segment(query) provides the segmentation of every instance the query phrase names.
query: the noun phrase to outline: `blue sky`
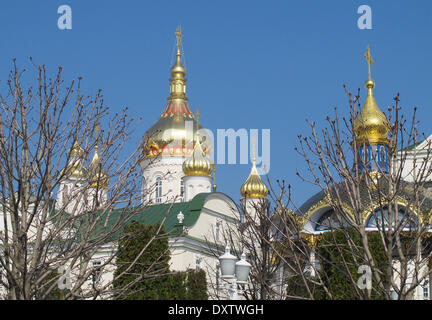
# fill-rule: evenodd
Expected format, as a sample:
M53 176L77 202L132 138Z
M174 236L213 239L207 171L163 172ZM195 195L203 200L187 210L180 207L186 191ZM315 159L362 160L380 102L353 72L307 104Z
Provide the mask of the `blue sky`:
M364 82L367 78L367 66L363 55L370 44L374 60L373 77L376 82L375 97L381 109L385 111L396 93L400 92L403 111L409 115L413 106L417 106L421 129L427 134L432 133L430 91L432 68L432 3L428 1L398 1L378 0L354 1L350 0L260 1L109 1L94 0L29 1L18 0L1 3L0 12L0 79L5 80L12 65L11 59L16 58L20 66L28 67L28 57L32 56L37 63L45 64L53 74L59 65L63 66L66 82L82 75L85 92L93 95L99 88L103 90L106 103L116 110L128 105L132 117L143 117L140 135L157 120L165 105L169 90L168 86L169 70L174 57L174 30L180 24L184 33L183 44L188 74L188 95L192 110L200 109L202 125L214 130L221 128L271 129L271 159L270 180L284 179L293 186L293 196L299 205L317 190L300 180L296 175L296 169L305 172L306 168L301 157L294 152L298 134L308 134L307 118L323 124L326 116L337 106L341 114L348 115L348 109L343 84L354 90L360 87L364 95ZM219 165L217 169L217 189L238 200L240 187L250 171L250 165ZM372 8L372 30L359 30L357 26L357 8L364 3ZM57 29L58 7L64 3L72 7L72 30Z

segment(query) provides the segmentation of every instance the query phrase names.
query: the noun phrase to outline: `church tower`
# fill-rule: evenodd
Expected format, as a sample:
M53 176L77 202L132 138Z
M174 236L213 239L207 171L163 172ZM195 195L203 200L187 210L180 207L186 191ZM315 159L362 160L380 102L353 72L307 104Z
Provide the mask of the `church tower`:
M196 139L196 132L201 128L190 109L186 92L186 69L182 62L181 43L182 34L179 27L175 33L177 40L176 46L177 48L175 64L171 67L170 90L170 95L166 106L158 120L145 134L143 143L145 159L141 163L141 169L143 177L143 201L153 204L163 203L169 201L183 201L185 188L183 178L183 172L182 168L184 160L193 152ZM205 151L205 145L201 146Z
M61 175L64 175L62 180L59 186L59 190L57 194L56 209L60 210L61 209L71 213L78 211L82 209L84 196L82 190L84 190L87 177L87 170L83 164L84 160L84 150L80 147L76 141L75 141L72 148L69 152L69 161L61 173Z
M107 200L107 190L109 183L109 177L105 170L103 169L102 164L102 160L98 153L98 146L96 144L93 158L89 168L89 173L90 177L89 184L90 182L90 187L86 196L86 205L90 210L96 209L101 206L105 204Z
M364 105L358 116L354 119L354 134L362 161L360 165L360 172L381 173L388 173L389 169L389 161L388 154L389 142L387 135L390 129L390 125L387 118L378 107L373 94L373 90L375 83L371 78L371 66L373 62L370 52L369 46L365 55L369 69L369 78L366 82L365 85L368 90L368 94Z

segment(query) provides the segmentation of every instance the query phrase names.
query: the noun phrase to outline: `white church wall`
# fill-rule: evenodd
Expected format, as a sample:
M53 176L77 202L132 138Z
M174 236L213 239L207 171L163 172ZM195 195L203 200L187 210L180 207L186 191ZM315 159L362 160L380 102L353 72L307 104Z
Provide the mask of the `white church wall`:
M432 154L427 154L428 148L432 148L428 145L432 139L432 134L424 141L417 146L411 151L407 152L406 159L404 159L402 171L402 178L407 181L412 182L416 180L419 181L419 175L426 167L425 172L431 169L432 163ZM401 159L405 156L403 150L401 155L400 153L396 163L396 169L401 165ZM432 181L432 173L424 177L423 177L421 181ZM425 160L429 160L427 164L423 164Z
M156 203L156 190L155 190L157 179L160 176L162 183L162 194L158 203L164 203L175 200L177 202L182 200L180 196L181 186L181 179L183 176L182 166L184 158L180 156L174 156L170 157L166 156L155 159L146 159L141 164L143 175L143 196L147 198L144 200L154 204Z
M203 193L207 193L211 192L212 178L207 176L185 176L184 178L183 176L185 191L185 201L189 201L193 199L197 194Z

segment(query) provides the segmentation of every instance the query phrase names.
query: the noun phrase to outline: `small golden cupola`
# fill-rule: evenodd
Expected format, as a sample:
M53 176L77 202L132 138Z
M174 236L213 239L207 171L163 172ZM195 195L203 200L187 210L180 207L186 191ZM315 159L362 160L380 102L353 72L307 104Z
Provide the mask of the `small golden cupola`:
M390 129L390 125L388 120L384 113L378 107L373 95L373 90L375 83L371 78L371 65L373 62L370 52L370 48L368 46L368 50L365 55L369 68L369 78L366 82L365 85L368 90L368 94L364 106L354 121L354 133L359 144L376 144L387 145L389 141L388 140L387 135Z
M364 106L354 121L354 134L361 159L360 164L360 172L365 172L388 173L389 167L389 159L388 155L389 151L389 140L387 136L390 129L390 124L386 116L378 107L373 95L374 82L371 78L371 66L373 62L370 52L370 48L368 47L365 57L367 61L369 70L369 78L366 82L365 85L368 90L368 94Z
M253 159L252 168L250 173L248 177L241 187L240 191L243 198L266 198L269 193L269 191L266 185L262 180L257 170L256 165L255 150L254 146L253 153Z
M107 174L103 168L102 167L102 162L99 156L98 151L98 145L96 145L94 155L91 163L89 168L92 175L90 182L91 183L91 187L101 189L106 189L108 186L109 182L109 178Z
M194 149L192 153L183 163L182 168L185 176L205 176L210 177L213 171L213 166L214 166L209 158L205 153L202 148L201 143L198 138L195 144Z
M83 159L84 151L79 145L76 140L75 141L71 150L70 151L70 158L69 162L66 167L66 176L69 177L76 179L86 179L87 177L87 169L82 165Z

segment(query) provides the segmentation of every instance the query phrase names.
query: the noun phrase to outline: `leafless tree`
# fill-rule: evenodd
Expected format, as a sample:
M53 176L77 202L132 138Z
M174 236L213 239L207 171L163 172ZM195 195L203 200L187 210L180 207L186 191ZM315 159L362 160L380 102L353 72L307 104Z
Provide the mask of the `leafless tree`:
M274 236L273 223L269 218L271 215L271 203L266 199L258 199L248 210L243 202L241 209L241 221L237 224L223 224L218 231L213 230L212 235L206 240L209 250L215 258L219 258L223 253L227 244L232 252L239 260L244 252L246 259L251 265L251 270L249 276L249 281L245 284L238 284L240 295L247 300L256 300L279 299L286 294L282 291L282 284L279 274L281 262L274 250L274 244L273 240ZM233 284L231 280L221 278L219 269L209 270L210 275L210 280L215 279L214 283L210 281L209 290L213 299L227 299L227 288L231 288Z
M62 78L62 67L51 79L45 66L36 65L31 58L31 71L19 70L14 59L12 70L0 96L0 228L0 245L2 253L0 257L1 276L0 283L3 297L7 299L47 299L66 278L58 269L63 267L71 273L71 286L62 292L63 299L104 298L111 296L112 279L106 279L96 286L100 273L111 269L115 258L116 238L123 227L148 205L142 193L139 164L143 156L141 143L131 150L130 136L136 127L134 120L127 116L127 107L112 116L111 110L105 104L100 90L93 98L82 93L80 77L66 86ZM36 86L32 85L33 70L36 75ZM103 258L94 264L94 257ZM98 157L92 157L98 147Z
M287 290L288 298L315 299L319 290L321 298L336 299L342 297L329 282L331 278L322 265L329 266L344 276L344 283L350 287L353 299L370 299L374 297L385 299L412 299L415 291L428 283L430 276L430 230L432 199L429 187L431 174L431 142L419 131L415 111L411 119L407 120L400 111L399 94L394 98L394 105L388 109L387 119L391 125L388 133L387 168L379 171L375 168L383 168L384 153L376 152L377 148L367 136L362 142L358 139L354 121L361 110L360 91L354 96L348 91L350 110L349 116L340 118L335 107L334 118L327 117L327 125L320 129L315 122L310 122L311 136L299 136L299 145L296 149L303 158L306 165L307 174L297 173L303 180L317 187L321 191L302 206L297 206L291 198L289 188L279 185L281 191L273 199L278 209L271 219L277 235L274 242L275 252L284 263L287 285L302 288L298 292ZM371 270L371 286L362 287L359 283L358 267L363 265ZM379 245L384 256L377 260L377 249L369 238L372 232L379 235ZM326 250L335 250L341 258L334 262L325 254ZM412 150L412 146L422 146L420 151ZM370 145L369 153L359 151L361 147L366 151ZM344 236L343 244L336 232ZM297 280L294 284L288 280Z

